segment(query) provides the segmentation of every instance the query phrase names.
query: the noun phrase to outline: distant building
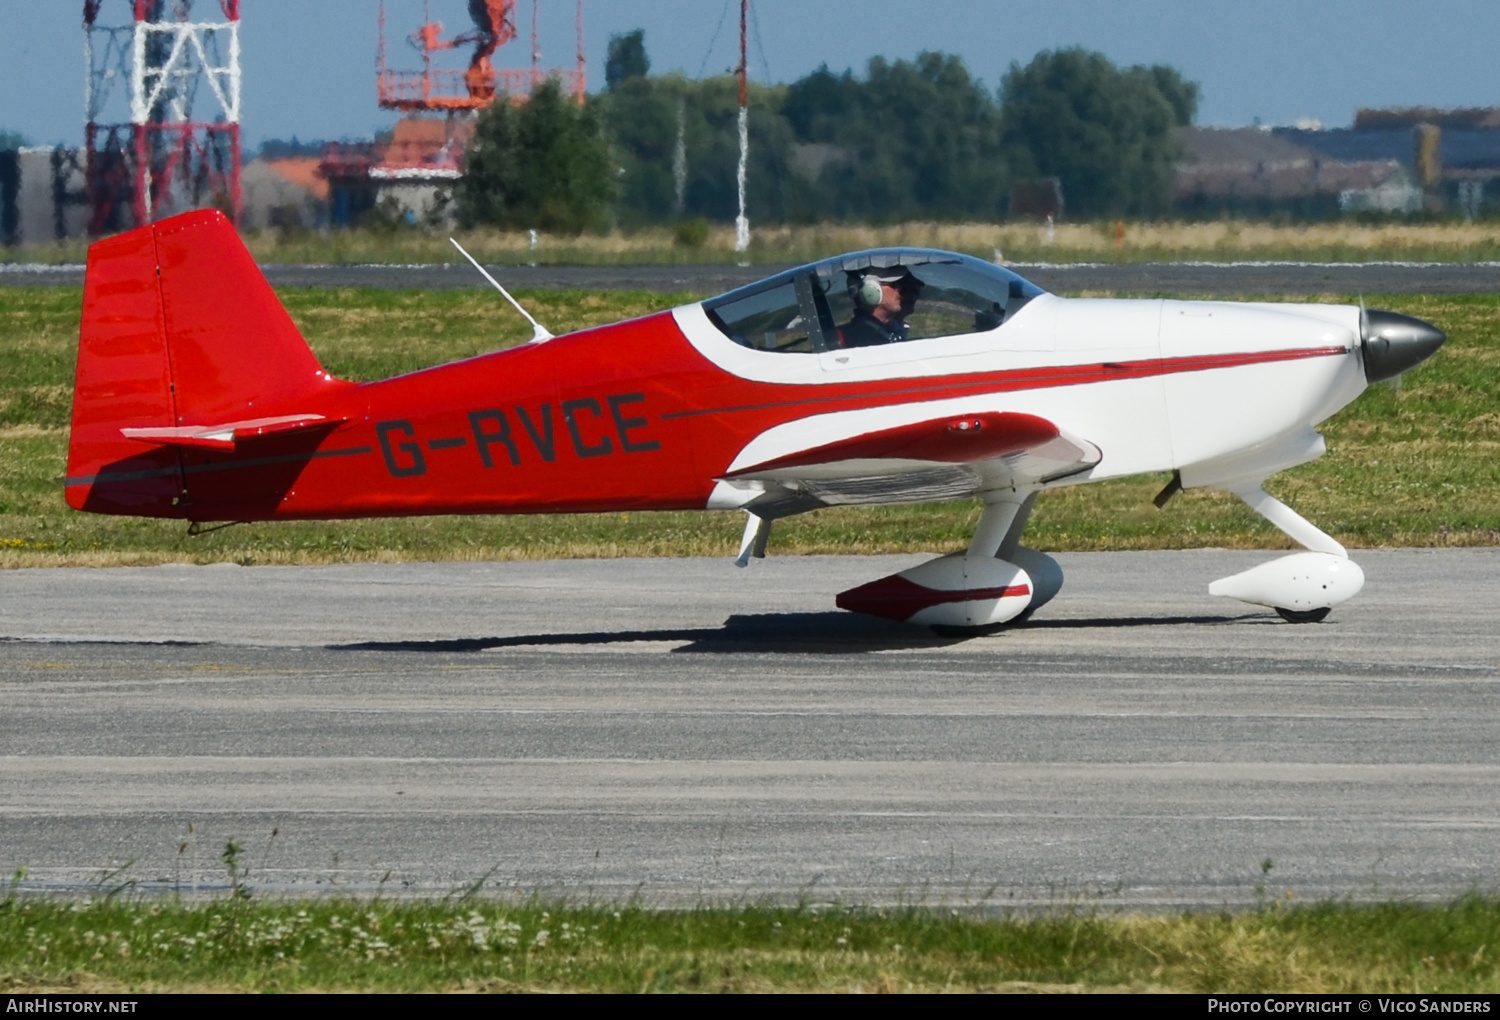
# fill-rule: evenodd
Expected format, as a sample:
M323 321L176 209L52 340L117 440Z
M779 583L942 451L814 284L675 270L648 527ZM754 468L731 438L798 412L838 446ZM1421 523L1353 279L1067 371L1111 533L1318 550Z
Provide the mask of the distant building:
M439 119L413 116L400 120L388 139L371 143L329 145L319 167L330 188L331 223L340 226L356 225L362 215L378 206L388 214L401 216L411 221L447 216L447 192L462 175L461 166L462 154L474 131L473 120L456 118Z
M1399 107L1382 109L1361 108L1356 113L1352 130L1359 132L1398 128L1408 129L1418 124L1432 124L1444 129L1477 130L1500 130L1500 107L1439 109L1428 107Z
M1411 214L1424 209L1424 195L1422 190L1414 185L1403 175L1394 175L1387 180L1369 187L1344 189L1339 192L1338 203L1341 212L1371 212Z
M59 147L24 147L0 151L0 241L8 245L49 243L64 239L84 236L89 221L81 151Z
M320 157L258 158L245 165L241 172L242 202L241 225L245 229L291 228L320 228L328 225L330 218L330 185L320 172Z
M1417 107L1358 111L1353 128L1318 131L1276 128L1274 135L1329 157L1344 160L1395 160L1423 190L1422 208L1437 211L1456 207L1471 218L1479 214L1500 174L1500 108L1441 110Z
M1288 213L1307 218L1325 218L1353 208L1421 208L1422 192L1414 186L1410 172L1399 160L1382 154L1373 158L1340 158L1301 142L1306 136L1330 134L1306 129L1278 130L1186 127L1174 131L1183 155L1175 170L1173 205L1176 212L1189 215L1237 215L1260 216ZM1349 198L1370 194L1379 198Z

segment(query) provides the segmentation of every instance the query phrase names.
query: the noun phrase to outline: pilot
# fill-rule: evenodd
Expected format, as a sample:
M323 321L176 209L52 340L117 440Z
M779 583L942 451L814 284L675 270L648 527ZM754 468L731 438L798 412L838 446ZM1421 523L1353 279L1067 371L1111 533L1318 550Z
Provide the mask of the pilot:
M900 342L909 339L909 330L905 320L911 314L924 284L905 267L849 272L848 288L855 305L855 312L851 320L838 330L841 343L843 347L858 347Z

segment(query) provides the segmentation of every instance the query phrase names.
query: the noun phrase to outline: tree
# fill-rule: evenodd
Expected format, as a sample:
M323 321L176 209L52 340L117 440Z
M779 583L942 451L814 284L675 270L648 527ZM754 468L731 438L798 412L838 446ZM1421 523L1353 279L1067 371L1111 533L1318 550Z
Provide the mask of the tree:
M684 201L682 216L732 222L737 212L736 168L737 164L738 81L729 75L698 81L669 75L626 80L600 97L600 108L619 168L621 222L630 225L671 220L677 213L674 165L680 109L684 149ZM752 221L785 219L802 182L791 171L792 131L780 112L785 87L763 87L752 81L749 85L749 164L747 176L747 204Z
M738 80L732 75L722 75L699 82L686 101L687 139L686 214L732 223L738 211L736 174L738 162ZM746 199L747 213L752 222L785 220L788 208L788 189L796 186L790 165L793 133L779 112L785 87L763 87L751 82L748 99L748 158Z
M1001 147L999 111L992 96L956 56L924 51L913 62L872 58L863 82L847 71L837 77L824 66L790 86L783 109L800 142L834 146L841 153L826 162L818 178L822 202L817 218L831 216L869 222L888 222L917 217L956 219L1002 216L1008 176Z
M863 84L855 79L850 69L836 76L826 64L790 85L782 112L795 131L799 141L806 143L837 143L860 107Z
M460 216L466 224L485 223L516 229L532 228L573 234L607 225L616 196L613 166L596 107L565 97L555 78L538 87L525 105L516 108L503 96L481 113L465 157L465 172L456 189Z
M1070 210L1085 215L1157 214L1168 209L1176 150L1169 131L1175 125L1189 123L1196 109L1198 88L1167 67L1119 69L1101 54L1077 48L1039 53L1025 69L1013 63L1001 86L1001 134L1017 176L1059 177Z
M1147 70L1156 88L1173 108L1176 126L1189 126L1195 118L1199 99L1200 87L1198 83L1185 80L1176 69L1165 65L1154 65Z
M671 219L675 206L675 185L672 167L677 128L677 103L684 90L672 86L686 84L675 78L642 78L617 83L599 98L601 112L614 157L619 165L621 223L632 226Z
M608 44L605 72L607 87L612 90L621 83L634 78L645 78L649 75L650 64L644 44L644 29L637 29L628 33L612 35Z

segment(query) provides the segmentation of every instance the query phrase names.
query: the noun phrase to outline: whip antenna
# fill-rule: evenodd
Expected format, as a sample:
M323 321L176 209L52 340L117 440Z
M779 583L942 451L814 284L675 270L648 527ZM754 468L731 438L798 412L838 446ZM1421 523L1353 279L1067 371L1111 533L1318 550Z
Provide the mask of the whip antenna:
M531 342L539 342L553 339L554 335L533 318L491 274L460 245L455 239L450 237L450 242L511 305L533 326L534 330Z

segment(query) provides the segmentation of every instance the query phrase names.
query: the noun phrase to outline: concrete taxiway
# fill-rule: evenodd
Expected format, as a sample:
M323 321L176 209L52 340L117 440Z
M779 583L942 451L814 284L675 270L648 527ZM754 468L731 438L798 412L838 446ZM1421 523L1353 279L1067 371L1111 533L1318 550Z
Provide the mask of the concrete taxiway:
M232 566L0 571L0 868L29 867L28 888L82 892L134 880L146 889L210 889L224 881L219 854L230 837L243 843L252 885L268 891L443 894L483 879L491 890L670 903L762 897L1154 909L1252 903L1261 897L1440 898L1500 887L1500 549L1358 551L1369 580L1364 593L1319 625L1288 626L1267 611L1208 597L1206 583L1276 554L1214 551L1061 555L1068 584L1028 625L965 641L832 610L832 593L916 562L920 557L775 557L740 571L720 560L638 560L240 568Z

